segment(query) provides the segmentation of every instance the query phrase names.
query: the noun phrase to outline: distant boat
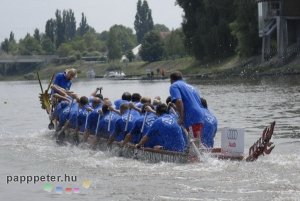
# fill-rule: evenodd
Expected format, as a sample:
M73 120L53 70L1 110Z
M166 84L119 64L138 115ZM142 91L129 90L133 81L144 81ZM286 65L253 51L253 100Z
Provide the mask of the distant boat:
M124 72L122 71L111 71L107 73L103 76L106 78L122 78L126 76Z

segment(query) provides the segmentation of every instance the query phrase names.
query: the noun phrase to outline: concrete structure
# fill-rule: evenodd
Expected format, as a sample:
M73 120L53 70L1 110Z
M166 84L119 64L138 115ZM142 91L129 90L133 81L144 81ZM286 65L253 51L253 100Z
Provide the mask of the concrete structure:
M259 36L262 37L262 59L263 61L267 60L276 54L280 59L285 60L299 52L300 52L300 0L257 0L258 4L259 30ZM272 42L276 41L276 43Z
M30 56L24 55L16 55L18 56L10 55L0 55L0 64L5 64L22 63L44 63L48 64L49 63L53 60L58 58L58 56L54 55L34 55Z

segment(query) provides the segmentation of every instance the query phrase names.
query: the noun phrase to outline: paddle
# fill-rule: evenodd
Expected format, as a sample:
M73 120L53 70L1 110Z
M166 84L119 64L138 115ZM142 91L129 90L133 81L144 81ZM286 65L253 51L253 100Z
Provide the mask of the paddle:
M125 127L125 132L129 131L128 130L128 126L130 118L131 113L131 109L130 107L128 114Z
M148 113L146 110L145 115L143 121L142 128L141 129L141 133L143 133L146 120Z
M39 75L38 71L37 73L37 76L41 90L42 94L44 93L43 89Z
M199 160L199 162L201 158L201 154L199 150L192 139L192 137L188 131L182 126L182 129L186 135L189 141L189 142L192 146L193 150L194 150L196 155L197 155L197 157Z
M78 107L76 117L76 126L75 133L73 137L73 138L75 145L78 145L79 143L79 137L78 133L79 129L79 121L78 123L79 110L80 106L78 104Z
M108 132L112 131L111 130L111 126L112 116L112 111L110 111L109 117L108 128Z
M50 130L54 129L54 124L52 120L51 119L52 114L53 110L53 102L52 102L49 113L50 121L49 126L48 124L48 129ZM53 74L48 85L47 89L45 90L45 94L48 94L48 90L50 89L52 82L54 78L54 75L56 74Z

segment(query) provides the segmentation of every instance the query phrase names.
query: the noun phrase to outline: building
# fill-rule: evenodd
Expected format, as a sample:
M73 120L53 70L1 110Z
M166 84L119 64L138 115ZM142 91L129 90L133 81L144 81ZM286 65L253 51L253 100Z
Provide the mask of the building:
M300 0L257 0L258 4L259 30L259 36L262 37L262 60L264 61L270 58L276 54L279 58L284 60L298 53L300 49Z

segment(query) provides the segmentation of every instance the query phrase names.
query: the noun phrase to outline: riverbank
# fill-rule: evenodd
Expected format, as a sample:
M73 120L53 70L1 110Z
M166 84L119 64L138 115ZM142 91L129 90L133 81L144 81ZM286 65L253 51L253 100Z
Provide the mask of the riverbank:
M167 60L149 63L141 61L126 63L115 62L109 63L96 63L80 61L67 65L58 65L50 64L45 67L42 67L38 70L40 75L41 79L48 79L53 73L60 72L71 66L81 71L77 78L86 78L88 71L92 69L98 78L102 77L110 71L123 71L126 75L125 79L148 79L151 72L153 72L153 79L161 79L158 69L163 69L165 76L168 76L170 72L177 70L182 71L185 76L193 79L224 79L235 78L250 79L258 77L291 75L300 74L300 54L291 61L291 62L283 64L278 60L274 59L264 63L260 63L260 57L253 57L246 59L241 59L235 56L229 58L208 63L202 63L191 57L186 57L177 59ZM23 75L5 76L0 76L0 80L29 80L36 79L36 70Z

